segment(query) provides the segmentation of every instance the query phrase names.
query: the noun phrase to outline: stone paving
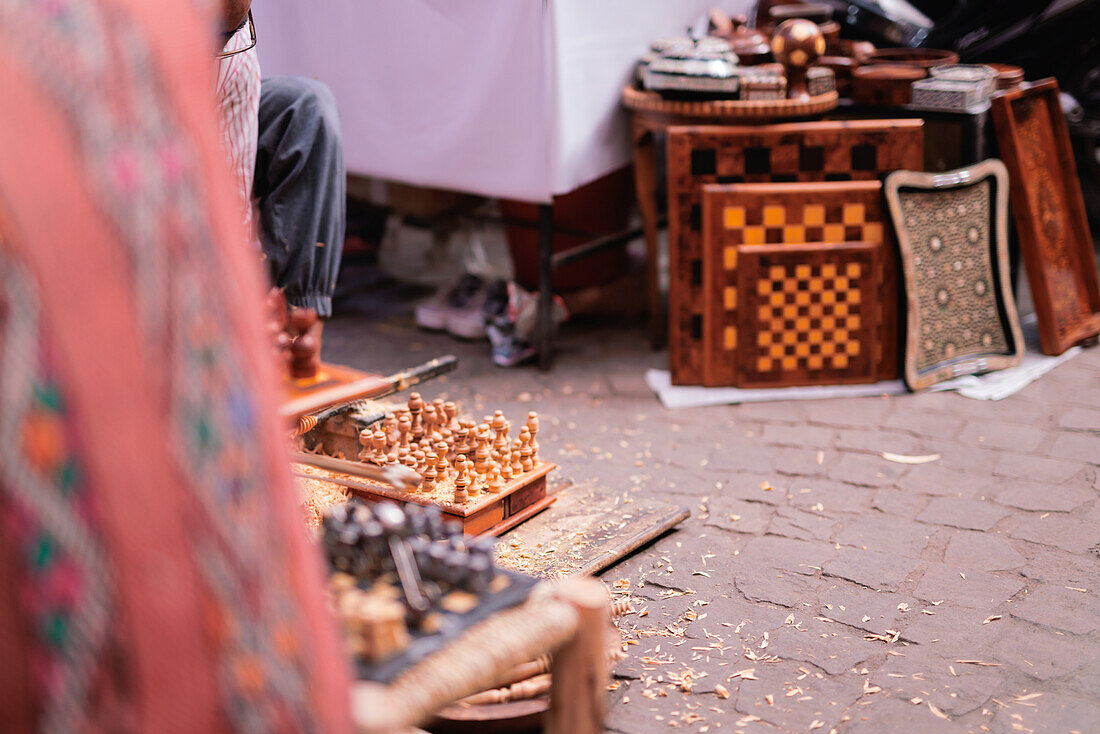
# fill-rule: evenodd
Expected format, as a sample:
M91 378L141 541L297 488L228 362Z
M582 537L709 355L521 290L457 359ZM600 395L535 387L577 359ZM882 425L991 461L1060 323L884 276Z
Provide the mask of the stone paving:
M696 732L1099 732L1100 716L1100 348L1091 349L1009 399L991 404L947 394L762 404L666 412L642 381L646 367L662 367L666 356L649 350L641 327L571 323L563 334L554 372L496 369L487 360L487 346L415 331L405 315L374 322L353 310L338 315L326 329L325 358L392 371L449 351L461 357L460 371L423 389L426 398L446 394L472 410L541 411L540 445L576 483L682 503L694 514L678 529L602 574L609 587L632 598L639 613L620 620L630 656L615 668L608 728L631 734L675 729ZM910 457L939 456L925 464L902 464L882 458L884 452Z

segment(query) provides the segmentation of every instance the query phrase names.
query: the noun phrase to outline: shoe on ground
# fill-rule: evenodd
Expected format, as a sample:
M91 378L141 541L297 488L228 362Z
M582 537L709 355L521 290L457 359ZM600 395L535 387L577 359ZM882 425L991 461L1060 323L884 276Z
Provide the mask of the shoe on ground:
M455 336L466 339L481 339L486 337L483 311L488 295L487 283L478 277L468 273L449 289L442 290L429 301L416 307L415 318L419 327L431 330L445 330Z

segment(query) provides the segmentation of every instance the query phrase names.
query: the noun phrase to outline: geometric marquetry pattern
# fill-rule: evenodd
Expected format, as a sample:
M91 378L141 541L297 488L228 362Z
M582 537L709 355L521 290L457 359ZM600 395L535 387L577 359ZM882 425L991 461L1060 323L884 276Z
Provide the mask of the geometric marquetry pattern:
M918 170L923 166L923 129L921 120L866 120L793 123L753 126L671 127L668 136L668 173L670 258L669 329L670 368L674 384L703 384L707 340L724 340L725 329L705 321L706 290L703 238L704 222L702 187L708 184L757 184L772 183L876 181L895 169ZM765 244L783 234L772 231L763 233ZM752 230L751 237L759 238L759 230Z
M736 353L739 343L754 336L740 329L738 317L738 251L742 245L798 245L818 243L835 244L862 242L887 245L880 253L882 276L877 297L881 304L876 316L874 354L881 380L897 377L898 367L897 303L900 292L898 270L881 184L877 181L825 183L710 185L703 187L705 240L704 245L705 296L703 317L708 326L704 334L704 384L710 386L736 385L739 363Z
M741 246L739 276L741 291L740 328L746 339L740 350L738 385L747 386L775 386L825 384L844 382L873 382L876 378L875 326L878 304L878 257L882 244L854 243L836 247L829 245L791 246Z

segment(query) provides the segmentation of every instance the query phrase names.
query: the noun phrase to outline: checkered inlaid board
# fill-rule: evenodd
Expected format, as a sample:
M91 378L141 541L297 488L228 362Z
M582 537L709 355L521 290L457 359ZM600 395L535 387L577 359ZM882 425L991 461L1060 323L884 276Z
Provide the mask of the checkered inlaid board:
M739 340L737 308L737 252L740 245L866 242L884 244L880 257L883 275L879 290L881 320L876 326L876 348L880 379L897 378L899 368L898 301L900 294L899 272L881 185L878 181L832 183L825 187L818 183L709 185L703 186L705 303L704 310L704 386L733 386L737 373L736 352Z
M923 165L923 123L919 120L865 120L857 121L812 122L754 126L706 127L670 127L668 137L668 167L670 258L669 333L670 367L674 384L699 384L703 381L704 351L704 294L701 184L879 180L884 174L898 169L919 170Z
M741 387L760 387L873 382L877 379L876 337L879 254L883 246L876 243L849 243L841 245L744 245L739 248L739 330L747 338L738 353L739 373L736 382Z

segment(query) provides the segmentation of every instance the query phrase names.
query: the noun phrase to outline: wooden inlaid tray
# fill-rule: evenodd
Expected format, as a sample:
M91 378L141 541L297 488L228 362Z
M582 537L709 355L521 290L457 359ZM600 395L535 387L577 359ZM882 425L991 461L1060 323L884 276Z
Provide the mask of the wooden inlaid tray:
M896 229L907 294L907 333L904 365L906 383L914 391L954 377L1013 367L1022 360L1024 347L1011 287L1007 249L1008 174L1000 160L988 160L974 166L942 174L899 171L886 178L886 198Z
M759 126L701 127L670 127L668 141L669 236L670 250L669 336L670 366L674 385L701 384L703 379L705 290L703 272L702 185L709 184L878 180L886 173L901 169L920 169L923 164L923 122L919 120L863 120L792 123Z
M739 338L753 339L755 334L738 332L738 246L743 245L780 244L791 245L856 242L883 244L880 255L882 273L876 298L881 307L872 347L876 355L879 379L896 379L899 370L898 303L901 286L893 237L880 182L876 181L837 182L824 186L817 183L704 185L703 190L705 304L704 365L704 386L735 386L738 372L737 350Z
M775 387L876 382L878 375L879 296L881 292L879 256L883 246L881 241L836 244L770 245L743 245L738 248L738 330L746 339L737 353L737 387Z
M992 99L992 110L1000 152L1010 175L1011 202L1024 263L1036 308L1042 351L1055 356L1081 341L1100 335L1100 287L1092 241L1065 118L1060 105L1058 84L1053 78L1003 92Z

